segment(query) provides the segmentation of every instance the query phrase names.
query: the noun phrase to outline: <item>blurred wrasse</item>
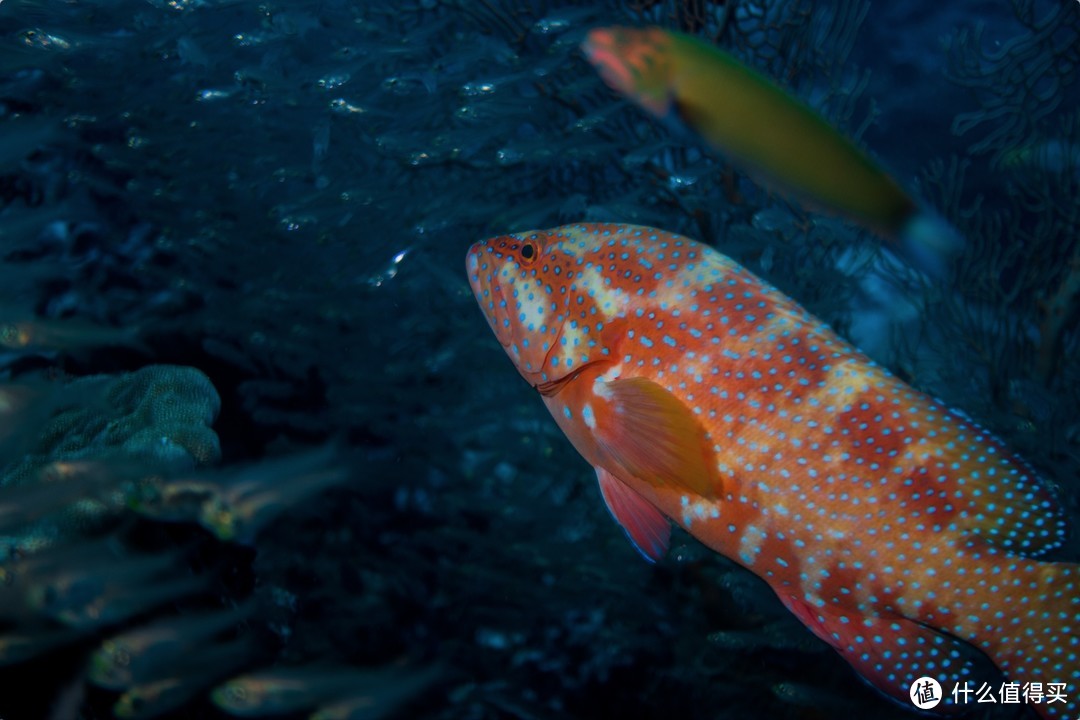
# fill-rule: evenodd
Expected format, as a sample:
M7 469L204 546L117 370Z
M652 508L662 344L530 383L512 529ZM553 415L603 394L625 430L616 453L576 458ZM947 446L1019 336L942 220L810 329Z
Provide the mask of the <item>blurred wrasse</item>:
M778 187L816 207L849 218L893 240L907 258L924 271L940 277L963 244L958 232L931 210L917 203L879 166L815 112L775 84L726 53L691 36L654 27L642 28L612 27L591 30L581 49L608 85L660 119L691 131L768 185Z
M280 458L270 459L243 467L172 480L161 479L141 486L130 502L134 509L142 514L162 520L198 522L222 540L252 544L260 531L276 517L312 495L347 481L352 476L333 445Z

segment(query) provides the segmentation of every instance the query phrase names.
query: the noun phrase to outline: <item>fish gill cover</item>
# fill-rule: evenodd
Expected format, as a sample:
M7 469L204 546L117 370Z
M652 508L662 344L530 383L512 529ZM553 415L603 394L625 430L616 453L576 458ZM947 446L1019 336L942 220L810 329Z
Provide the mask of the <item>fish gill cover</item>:
M643 562L604 512L586 467L489 337L459 264L463 251L479 238L582 221L653 225L709 243L800 302L909 383L967 412L1036 465L1074 529L1080 517L1080 390L1076 327L1080 273L1079 3L1042 1L879 4L798 0L670 0L582 3L418 0L408 3L205 0L6 1L0 4L0 360L3 364L0 501L0 717L409 717L444 718L917 716L866 687L844 661L798 623L759 580L676 530L670 552L654 566ZM671 131L607 89L578 48L591 28L656 24L721 46L814 108L950 221L968 243L945 280L913 273L871 235L763 187L691 136ZM975 717L1025 718L1033 703L973 703ZM1076 531L1053 559L1077 560Z

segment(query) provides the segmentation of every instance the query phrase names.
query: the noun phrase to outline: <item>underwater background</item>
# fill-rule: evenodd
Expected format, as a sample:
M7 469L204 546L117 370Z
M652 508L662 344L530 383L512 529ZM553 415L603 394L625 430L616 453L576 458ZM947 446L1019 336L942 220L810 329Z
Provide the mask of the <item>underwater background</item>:
M1080 2L1039 0L886 3L773 0L499 1L3 0L0 4L0 493L0 718L229 717L396 718L751 718L917 717L864 684L847 664L788 613L762 581L676 530L668 557L644 563L604 508L591 473L492 337L467 284L463 255L472 242L495 235L583 220L649 224L706 241L783 290L904 379L989 427L1035 466L1054 489L1075 530L1055 559L1080 559L1080 369L1077 322L1080 305ZM578 49L591 27L655 24L712 40L813 106L958 227L968 244L947 279L914 278L886 260L875 236L762 188L691 138L672 132L608 89ZM1024 705L975 707L972 717L1029 718Z

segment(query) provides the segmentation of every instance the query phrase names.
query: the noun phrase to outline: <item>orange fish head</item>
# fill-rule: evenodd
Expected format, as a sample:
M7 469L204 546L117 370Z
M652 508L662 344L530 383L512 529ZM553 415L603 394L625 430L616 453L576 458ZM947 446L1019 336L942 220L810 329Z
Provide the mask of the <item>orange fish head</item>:
M609 358L610 352L603 341L605 319L611 315L610 308L601 307L595 283L583 256L589 226L582 225L504 235L473 244L468 253L466 263L469 280L475 296L491 328L522 376L532 385L544 392L554 389L563 381L578 374L584 366Z
M669 114L673 97L670 36L659 28L608 27L592 29L582 44L582 50L588 60L597 70L606 84L615 91L629 98L656 116L662 118Z

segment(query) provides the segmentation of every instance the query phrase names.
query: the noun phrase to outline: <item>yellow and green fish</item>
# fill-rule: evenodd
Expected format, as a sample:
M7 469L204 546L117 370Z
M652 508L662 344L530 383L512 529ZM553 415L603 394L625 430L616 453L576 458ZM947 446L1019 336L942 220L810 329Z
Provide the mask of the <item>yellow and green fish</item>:
M901 382L787 297L724 255L699 242L657 229L632 225L588 223L494 237L471 246L465 263L473 292L493 332L525 380L537 390L560 428L595 470L603 500L639 551L653 561L666 553L673 521L710 548L747 568L768 583L786 607L884 693L908 705L911 685L924 675L937 678L947 696L935 712L957 710L952 688L983 683L971 647L983 652L1013 682L1059 688L1068 701L1031 704L1045 718L1076 718L1080 703L1080 565L1038 559L1063 542L1065 522L1055 499L1028 465L973 421Z
M685 126L756 177L826 211L849 218L890 239L920 268L939 277L963 244L958 233L936 213L915 201L893 178L813 110L758 73L721 50L691 36L658 28L610 27L591 30L581 48L609 86L660 119Z

